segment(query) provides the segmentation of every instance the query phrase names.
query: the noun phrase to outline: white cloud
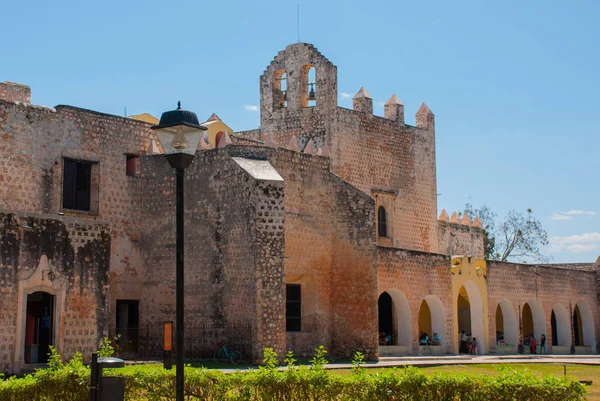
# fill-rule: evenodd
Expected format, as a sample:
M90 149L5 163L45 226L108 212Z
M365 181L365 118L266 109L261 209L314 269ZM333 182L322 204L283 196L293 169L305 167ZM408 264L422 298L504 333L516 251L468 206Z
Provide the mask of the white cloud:
M352 94L344 92L342 92L341 95L341 97L345 99L349 99L353 97Z
M570 210L566 212L561 212L562 214L569 215L596 215L597 213L593 211L574 210Z
M596 249L600 249L600 245L598 244L574 244L566 247L568 251L573 253L588 252L592 251Z
M552 220L559 220L563 221L568 220L573 220L573 216L583 216L581 215L594 216L598 214L594 211L590 211L578 210L573 209L565 212L553 213L550 218Z
M561 220L559 221L567 220L571 220L573 219L572 216L565 215L557 213L553 213L550 217L551 220Z
M567 236L556 236L550 237L549 241L550 245L549 250L552 252L559 252L564 251L577 253L578 252L589 252L598 249L600 250L600 232L589 232L591 233L586 233Z
M245 110L250 111L257 112L259 111L259 107L256 105L245 105L244 108Z

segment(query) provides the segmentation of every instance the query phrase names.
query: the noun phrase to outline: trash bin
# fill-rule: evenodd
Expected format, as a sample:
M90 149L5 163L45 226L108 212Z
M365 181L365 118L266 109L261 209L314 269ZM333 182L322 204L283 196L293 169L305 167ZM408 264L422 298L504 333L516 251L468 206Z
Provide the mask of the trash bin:
M100 401L124 401L125 383L125 377L101 377L101 396Z
M92 353L91 378L90 401L124 401L125 383L125 377L102 377L102 370L106 368L120 368L124 367L124 361L119 358L110 357L106 358L98 358L97 353Z

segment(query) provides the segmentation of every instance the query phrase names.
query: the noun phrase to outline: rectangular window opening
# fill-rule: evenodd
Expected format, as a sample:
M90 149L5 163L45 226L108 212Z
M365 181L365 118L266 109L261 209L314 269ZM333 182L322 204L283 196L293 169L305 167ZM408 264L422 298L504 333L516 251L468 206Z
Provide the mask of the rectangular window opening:
M139 160L139 156L131 154L127 154L126 157L126 175L129 176L133 177L137 175L137 165Z
M301 331L301 284L286 284L286 331L291 332L297 332Z
M63 186L63 208L68 209L86 211L91 211L91 190L92 162L64 158Z

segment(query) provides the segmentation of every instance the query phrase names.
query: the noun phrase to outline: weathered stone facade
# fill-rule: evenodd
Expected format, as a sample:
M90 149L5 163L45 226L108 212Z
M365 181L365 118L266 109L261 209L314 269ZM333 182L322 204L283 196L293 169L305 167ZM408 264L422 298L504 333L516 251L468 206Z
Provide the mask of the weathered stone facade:
M199 150L185 177L186 354L195 357L211 356L218 343L227 340L248 358L259 361L264 347L272 347L281 355L288 349L305 356L322 343L334 355L348 357L360 349L371 360L380 355L458 353L458 331L465 327L480 339L479 352L516 352L523 336L546 334L549 352L595 352L599 331L599 266L534 266L483 261L482 229L477 218L437 215L437 199L434 114L424 103L416 114L416 127L404 122L404 106L394 94L385 105L385 117L373 116L372 98L362 87L354 100L354 111L337 106L337 68L311 45L298 43L279 53L260 78L262 128L223 136L223 141ZM149 123L67 106L45 107L30 105L30 90L27 86L5 82L0 87L0 371L18 371L32 364L40 346L53 345L67 357L80 350L86 358L104 336L121 335L117 342L126 356L161 356L163 324L175 318L175 176L161 152ZM420 345L420 332L437 333L440 344ZM297 299L288 298L288 288L298 289Z

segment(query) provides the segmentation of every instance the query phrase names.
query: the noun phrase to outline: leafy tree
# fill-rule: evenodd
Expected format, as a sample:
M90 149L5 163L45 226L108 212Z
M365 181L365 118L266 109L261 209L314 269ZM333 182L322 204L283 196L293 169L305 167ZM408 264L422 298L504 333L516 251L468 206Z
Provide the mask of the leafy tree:
M524 262L528 259L538 262L548 262L549 258L540 252L540 248L548 244L548 237L540 222L535 217L531 208L526 209L526 213L520 213L514 210L510 210L503 221L497 221L498 216L485 204L480 208L475 208L468 202L464 210L471 216L479 216L484 232L484 254L486 259L505 262L510 260Z

